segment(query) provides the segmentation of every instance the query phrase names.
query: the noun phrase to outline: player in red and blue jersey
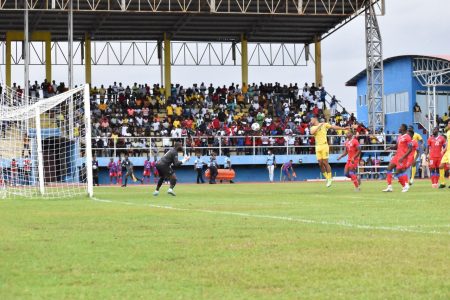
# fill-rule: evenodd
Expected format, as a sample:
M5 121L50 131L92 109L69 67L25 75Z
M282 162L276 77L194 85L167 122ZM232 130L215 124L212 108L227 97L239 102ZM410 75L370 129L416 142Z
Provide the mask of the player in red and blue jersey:
M122 163L120 157L119 157L118 161L116 163L116 168L117 182L118 184L122 185Z
M283 181L287 180L292 181L296 176L296 174L293 168L293 161L291 160L288 162L283 164L282 167Z
M382 192L392 192L393 190L392 185L393 171L395 168L397 177L399 182L403 186L402 192L407 192L409 189L409 180L408 176L406 172L409 168L408 163L408 157L413 149L411 136L407 132L407 124L402 124L399 129L399 134L395 148L397 151L393 158L391 160L387 169L387 174L386 178L388 185L386 189Z
M143 178L144 182L146 181L145 178L148 178L148 182L150 185L150 179L152 167L152 165L150 161L150 159L147 155L147 159L144 162Z
M443 136L439 134L439 127L434 127L432 134L428 139L428 143L429 167L430 171L432 186L433 188L437 188L439 183L440 174L439 173L439 168L441 163L443 150L445 149L446 140Z
M113 158L111 158L109 162L107 168L108 166L110 180L110 184L113 184L113 179L116 179L116 185L117 183L117 176L116 163L115 163Z
M155 156L154 161L151 162L151 168L154 178L154 183L156 184L158 181L159 174L157 169L156 167L157 159Z
M358 191L360 190L360 182L357 176L357 169L359 164L361 153L361 148L359 143L350 130L345 134L347 139L345 143L345 149L343 153L339 156L337 160L339 160L348 154L347 162L344 169L345 176L351 179L355 187L355 190Z

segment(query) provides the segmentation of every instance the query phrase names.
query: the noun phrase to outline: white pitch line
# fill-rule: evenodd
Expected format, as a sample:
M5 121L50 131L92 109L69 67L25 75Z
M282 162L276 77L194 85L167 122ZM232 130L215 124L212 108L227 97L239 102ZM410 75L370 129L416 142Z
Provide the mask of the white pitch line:
M147 207L179 211L200 212L205 213L236 216L263 219L270 219L302 223L307 224L311 224L333 226L337 226L351 228L371 230L377 230L401 232L428 234L433 234L450 235L450 232L432 231L427 231L410 229L410 226L376 226L350 223L346 221L334 222L314 220L281 216L264 215L243 213L239 212L219 211L215 210L182 208L164 205L148 204L141 204L130 202L101 199L93 197L91 199L98 202L111 203L133 206Z

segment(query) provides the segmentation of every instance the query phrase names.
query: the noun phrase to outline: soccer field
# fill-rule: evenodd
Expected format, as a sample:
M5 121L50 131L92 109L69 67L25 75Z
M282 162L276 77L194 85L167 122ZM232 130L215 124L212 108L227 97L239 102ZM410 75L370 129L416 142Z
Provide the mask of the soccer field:
M190 185L176 186L177 197L166 195L166 185L159 197L150 196L154 187L96 187L94 201L87 198L68 200L0 200L0 299L59 299L63 298L110 299L253 299L283 298L346 299L449 299L450 292L450 190L432 190L428 181L415 183L409 193L401 193L398 184L394 193L384 194L379 191L386 186L384 182L364 182L360 193L354 193L351 183L335 183L329 190L321 183Z

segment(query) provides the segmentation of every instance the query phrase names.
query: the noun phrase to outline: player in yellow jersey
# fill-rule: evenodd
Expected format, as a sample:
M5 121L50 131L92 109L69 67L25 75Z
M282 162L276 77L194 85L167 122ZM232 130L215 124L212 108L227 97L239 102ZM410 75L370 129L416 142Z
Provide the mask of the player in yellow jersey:
M411 185L413 184L416 173L416 168L417 162L416 164L417 154L418 152L416 151L414 155L414 159L413 163L411 167L411 175L409 184ZM419 148L421 148L423 144L423 139L421 135L418 133L416 131L411 139L417 141ZM410 126L407 128L413 131L414 131L414 127L412 126Z
M329 147L327 137L327 133L329 129L340 130L347 130L351 127L341 127L329 124L330 123L319 123L318 118L314 117L310 121L311 129L311 133L315 138L315 147L316 155L318 162L320 168L323 174L326 179L326 186L330 187L332 183L332 174L331 167L328 162L329 156Z
M443 155L441 160L441 164L439 168L439 173L440 183L439 188L443 188L446 186L445 179L445 168L446 164L450 164L450 145L449 147L450 139L450 120L449 120L446 127L445 127L444 131L446 131L446 138L447 140L446 145L442 152Z

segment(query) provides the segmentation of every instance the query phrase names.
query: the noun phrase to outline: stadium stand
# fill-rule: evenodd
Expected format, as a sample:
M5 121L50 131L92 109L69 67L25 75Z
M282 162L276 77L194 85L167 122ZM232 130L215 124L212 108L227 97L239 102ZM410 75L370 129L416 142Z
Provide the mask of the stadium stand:
M265 154L268 148L272 148L276 154L313 154L314 138L309 135L308 120L314 115L333 124L344 126L357 124L356 117L346 111L335 97L328 94L324 87L306 83L301 87L297 84L263 83L241 86L237 84L219 86L196 84L186 88L179 84L171 85L171 97L164 99L165 87L158 85L139 84L125 85L115 82L106 88L104 84L99 87L93 86L90 93L91 101L93 147L97 156L101 157L127 154L131 156L158 156L171 146L173 141L179 139L184 139L189 153L198 151L207 156L212 151L225 154L230 153L234 155L257 154ZM40 85L37 81L30 85L30 97L47 98L67 90L64 83L48 82L44 80ZM372 146L393 142L378 132L372 133L361 124L357 129L362 144L377 150ZM331 153L341 152L345 138L343 132L330 132ZM23 90L14 83L12 87L18 100L23 96ZM56 123L66 117L62 114L55 111L54 118Z

